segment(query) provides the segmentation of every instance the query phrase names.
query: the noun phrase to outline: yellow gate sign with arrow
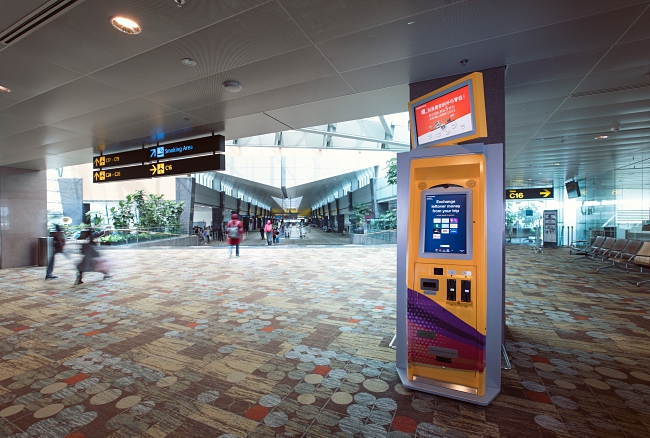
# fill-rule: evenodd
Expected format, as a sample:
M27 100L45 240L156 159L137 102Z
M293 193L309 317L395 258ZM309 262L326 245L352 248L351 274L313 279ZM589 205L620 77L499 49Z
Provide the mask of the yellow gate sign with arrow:
M505 197L506 195L506 200L518 200L541 199L554 199L554 191L552 187L548 188L538 188L516 189L512 189L506 190Z

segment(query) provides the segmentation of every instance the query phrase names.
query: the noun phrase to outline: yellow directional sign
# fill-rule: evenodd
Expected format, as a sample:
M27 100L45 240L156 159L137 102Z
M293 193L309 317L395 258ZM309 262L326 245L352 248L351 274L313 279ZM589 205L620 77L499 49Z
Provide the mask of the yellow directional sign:
M159 176L164 175L166 171L170 171L173 170L173 165L170 163L155 163L150 165L152 166L149 168L149 172L151 172L152 176Z
M518 189L514 189L506 190L506 199L509 200L539 199L553 198L554 192L552 187L550 188L540 188Z

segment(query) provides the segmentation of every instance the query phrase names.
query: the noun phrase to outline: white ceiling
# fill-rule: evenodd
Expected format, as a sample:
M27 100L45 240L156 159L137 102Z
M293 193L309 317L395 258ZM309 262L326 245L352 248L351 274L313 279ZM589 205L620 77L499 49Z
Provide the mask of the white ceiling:
M404 111L408 103L408 83L506 65L506 185L561 184L566 180L604 174L648 156L650 130L650 0L224 0L220 1L188 0L181 9L171 0L85 0L10 45L0 44L0 85L10 88L12 93L0 93L0 165L40 169L84 163L102 146L112 152L155 142L200 136L215 131L234 138ZM0 0L0 34L47 0ZM127 35L113 29L108 19L120 14L138 21L144 31L139 35ZM226 93L219 85L226 80L238 80L244 88L239 94ZM179 61L187 56L197 61L197 67L184 67ZM610 133L606 140L594 140L599 133ZM595 92L625 87L622 91ZM461 58L470 60L463 68Z

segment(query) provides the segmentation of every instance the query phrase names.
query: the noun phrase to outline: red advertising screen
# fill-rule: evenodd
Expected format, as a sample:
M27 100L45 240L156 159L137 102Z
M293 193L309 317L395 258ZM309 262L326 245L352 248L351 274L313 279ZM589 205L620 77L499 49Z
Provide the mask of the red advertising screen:
M458 89L436 98L414 108L416 131L418 145L429 143L433 141L441 140L447 137L453 137L461 135L465 133L471 132L475 129L471 111L471 100L469 84Z

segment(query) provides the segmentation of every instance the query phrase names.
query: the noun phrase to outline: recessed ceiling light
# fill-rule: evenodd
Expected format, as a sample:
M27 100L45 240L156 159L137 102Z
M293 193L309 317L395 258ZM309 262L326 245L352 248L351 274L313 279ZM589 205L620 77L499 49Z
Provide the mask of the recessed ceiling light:
M415 23L414 21L410 21L412 22L408 22L407 25L411 25Z
M605 135L602 135L595 137L595 139L606 139L610 136Z
M10 89L3 86L0 86L0 92L10 93L8 92L12 91Z
M111 18L111 23L114 27L122 32L129 34L139 34L141 31L141 27L134 21L124 17L119 16Z
M197 62L189 58L185 58L181 60L182 64L186 66L192 67L196 66Z
M553 163L554 166L558 166L561 164L559 163Z
M222 85L225 90L231 92L235 93L241 91L242 87L243 86L239 83L235 81L227 81L222 84Z

